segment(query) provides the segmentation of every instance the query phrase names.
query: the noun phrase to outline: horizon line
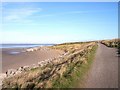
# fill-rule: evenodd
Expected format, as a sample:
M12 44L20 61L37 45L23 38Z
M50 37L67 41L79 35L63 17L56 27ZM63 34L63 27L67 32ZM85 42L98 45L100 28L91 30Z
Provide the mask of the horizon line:
M96 41L109 40L120 39L119 37L117 38L105 39L94 40L90 40L78 41L71 41L58 43L30 43L26 42L28 43L22 43L24 42L21 43L17 43L19 42L15 43L0 43L1 44L59 44L68 43L81 42L91 42Z

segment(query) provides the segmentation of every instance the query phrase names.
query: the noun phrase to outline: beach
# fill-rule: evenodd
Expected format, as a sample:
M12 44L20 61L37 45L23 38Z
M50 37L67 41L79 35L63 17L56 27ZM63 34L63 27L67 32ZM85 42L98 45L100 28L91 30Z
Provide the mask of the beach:
M42 47L40 49L33 51L24 51L27 49L23 48L12 48L2 49L2 73L4 73L9 69L18 69L19 67L26 66L30 66L36 64L41 61L43 61L47 59L51 59L59 56L64 52L56 50L55 50ZM10 53L10 52L14 51L15 53ZM17 53L15 52L19 52L21 53Z

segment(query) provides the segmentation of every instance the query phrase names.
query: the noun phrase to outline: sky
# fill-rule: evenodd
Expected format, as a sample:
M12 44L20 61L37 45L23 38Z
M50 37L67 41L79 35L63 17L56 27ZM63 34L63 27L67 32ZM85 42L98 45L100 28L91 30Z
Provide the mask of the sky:
M73 42L97 40L107 39L118 38L118 3L116 2L5 2L3 3L2 4L2 39L2 43L56 43Z

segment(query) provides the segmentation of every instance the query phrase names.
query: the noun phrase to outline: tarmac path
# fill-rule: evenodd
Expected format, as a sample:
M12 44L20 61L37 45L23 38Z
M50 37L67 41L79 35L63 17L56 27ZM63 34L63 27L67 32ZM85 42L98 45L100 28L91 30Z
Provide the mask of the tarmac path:
M105 45L99 43L98 46L98 48L96 54L95 59L93 63L89 72L88 71L88 76L87 76L85 84L85 88L118 88L118 59L116 51L117 53L117 49L113 48L106 47Z

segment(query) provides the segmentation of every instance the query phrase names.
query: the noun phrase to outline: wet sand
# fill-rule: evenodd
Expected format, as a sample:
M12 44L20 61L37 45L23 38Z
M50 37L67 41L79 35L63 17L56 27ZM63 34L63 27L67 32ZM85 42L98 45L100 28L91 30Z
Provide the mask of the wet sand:
M57 57L64 52L61 51L53 50L52 49L46 50L48 49L34 51L32 52L23 52L15 54L10 54L11 51L20 52L18 51L22 51L26 50L22 48L23 49L19 49L15 48L17 49L3 49L2 52L2 72L4 73L9 69L18 69L19 67L29 65L29 66L35 64L36 64L40 61L41 61L52 58Z

